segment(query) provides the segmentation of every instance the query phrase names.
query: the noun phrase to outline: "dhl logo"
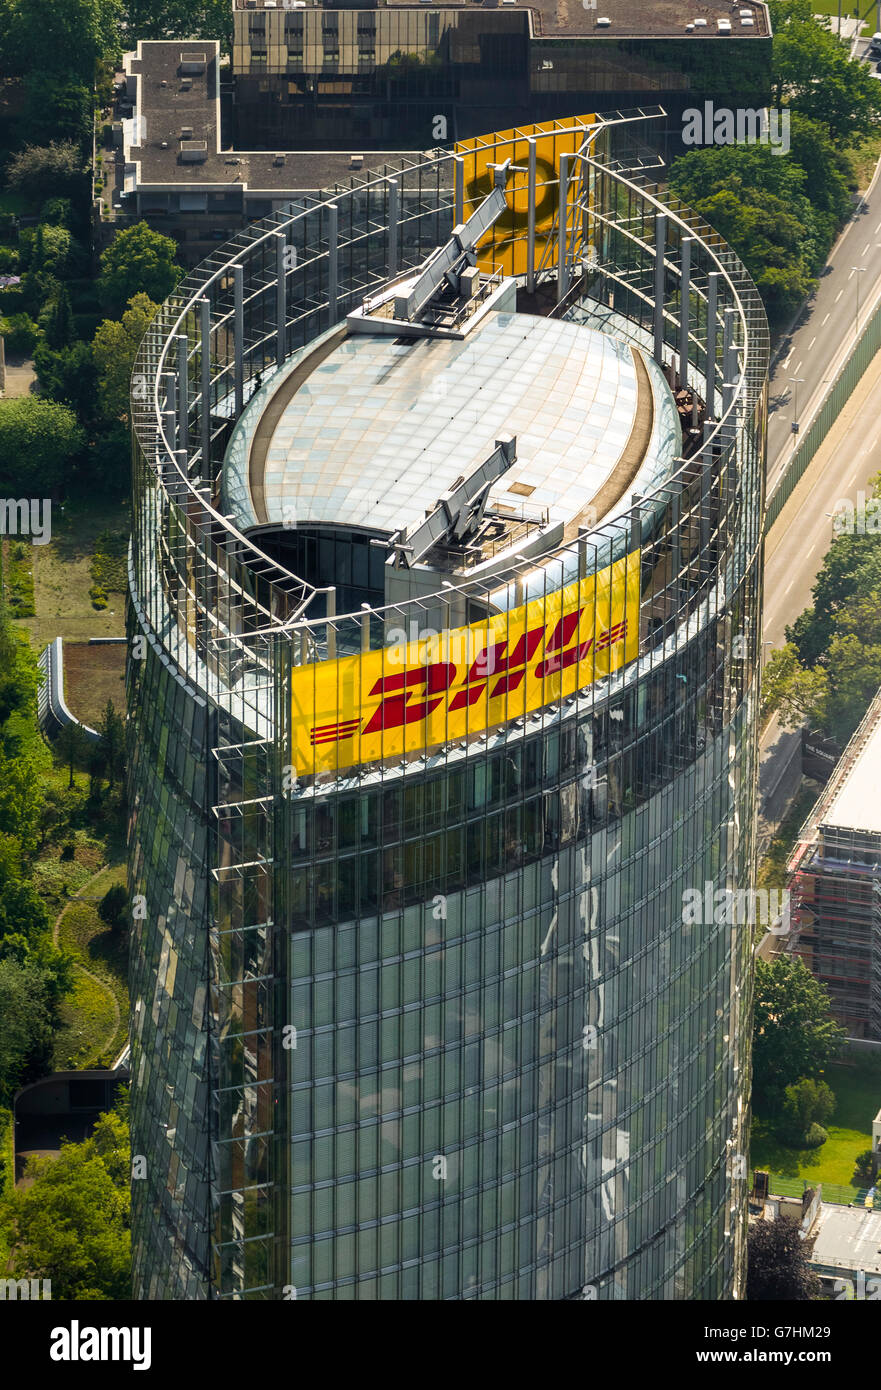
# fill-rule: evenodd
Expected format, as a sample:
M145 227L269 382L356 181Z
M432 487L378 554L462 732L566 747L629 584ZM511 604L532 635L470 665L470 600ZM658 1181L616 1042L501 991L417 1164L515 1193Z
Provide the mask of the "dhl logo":
M455 629L425 640L294 670L292 676L294 765L301 776L341 769L428 748L478 732L533 711L593 682L634 658L638 648L639 552L621 559L596 576L469 628Z

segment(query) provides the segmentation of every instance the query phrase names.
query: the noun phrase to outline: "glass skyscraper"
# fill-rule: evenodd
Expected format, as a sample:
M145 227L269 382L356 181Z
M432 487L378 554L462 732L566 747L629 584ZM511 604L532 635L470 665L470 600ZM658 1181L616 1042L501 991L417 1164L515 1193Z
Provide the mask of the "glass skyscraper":
M131 886L145 901L131 941L133 1153L145 1156L146 1177L133 1183L134 1284L138 1298L379 1299L725 1299L743 1296L751 954L748 926L684 920L683 893L752 883L768 339L762 307L746 272L720 238L668 195L612 159L619 114L505 133L376 171L250 228L191 273L152 322L133 375L134 527L130 572Z

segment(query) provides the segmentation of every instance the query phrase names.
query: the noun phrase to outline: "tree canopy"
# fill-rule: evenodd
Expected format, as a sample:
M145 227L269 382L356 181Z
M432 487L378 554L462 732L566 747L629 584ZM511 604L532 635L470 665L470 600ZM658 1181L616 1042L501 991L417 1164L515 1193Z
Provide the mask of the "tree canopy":
M12 1272L15 1277L51 1278L53 1300L123 1300L130 1297L130 1143L124 1106L100 1116L91 1137L80 1143L64 1143L57 1157L39 1157L29 1160L28 1175L35 1180L28 1189L15 1189L5 1201L13 1239Z
M813 1301L820 1297L821 1287L819 1279L807 1263L809 1251L796 1223L783 1217L773 1221L757 1221L750 1229L748 1239L748 1266L746 1301Z
M120 320L106 319L98 326L93 342L93 351L97 374L98 390L102 412L110 419L128 420L132 370L137 352L151 320L159 308L145 293L138 293L131 297Z
M779 1104L786 1088L805 1078L818 1078L840 1048L845 1032L830 1017L828 992L798 958L778 955L770 961L756 960L753 1053L753 1094L757 1112L762 1113Z
M17 495L45 496L60 483L84 446L85 436L72 411L65 405L37 396L28 396L0 401L0 483Z
M100 299L111 312L120 313L133 296L144 294L158 304L173 291L183 271L174 261L177 248L174 240L152 230L145 221L119 232L101 256L98 289Z

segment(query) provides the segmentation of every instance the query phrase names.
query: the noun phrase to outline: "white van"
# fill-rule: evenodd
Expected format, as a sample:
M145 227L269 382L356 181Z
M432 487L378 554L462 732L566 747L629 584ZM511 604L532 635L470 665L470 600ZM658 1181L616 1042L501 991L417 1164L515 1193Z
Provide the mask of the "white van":
M876 55L881 55L881 32L876 32L872 37L870 41L869 50L870 53Z

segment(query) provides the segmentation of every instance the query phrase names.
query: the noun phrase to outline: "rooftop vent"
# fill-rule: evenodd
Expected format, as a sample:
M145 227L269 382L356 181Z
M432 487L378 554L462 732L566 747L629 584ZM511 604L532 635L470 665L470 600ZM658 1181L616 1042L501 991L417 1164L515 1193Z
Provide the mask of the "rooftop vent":
M246 8L251 9L256 9L257 5L255 0L246 0Z
M192 139L194 131L192 126L186 126L181 128L180 137L182 139L188 140Z
M723 18L717 19L717 29L720 34L730 34L732 31L732 26L730 20Z
M264 0L264 9L272 9L277 8L277 0Z
M694 20L695 27L707 27L707 22L706 18L699 17Z
M742 17L740 21L742 27L755 27L755 23L753 17Z
M207 158L207 142L203 141L187 140L181 141L181 161L184 163L197 163L204 162Z
M169 149L168 141L163 140L160 144L160 148L165 149Z
M685 28L687 32L693 32L695 27L694 23L692 22L686 24Z
M753 17L752 12L750 9L741 8L739 11L739 15L742 20Z
M352 154L350 157L350 168L355 169L360 169L363 165L363 161L364 157L363 154Z
M192 88L192 78L186 77L181 79L180 88L181 91L190 91Z
M204 52L193 51L180 54L180 70L181 74L197 74L202 73L206 70L207 58Z
M596 27L611 27L611 19L608 17L598 17L596 21Z
M273 162L276 167L285 165L285 157L284 152L280 154L276 154Z

